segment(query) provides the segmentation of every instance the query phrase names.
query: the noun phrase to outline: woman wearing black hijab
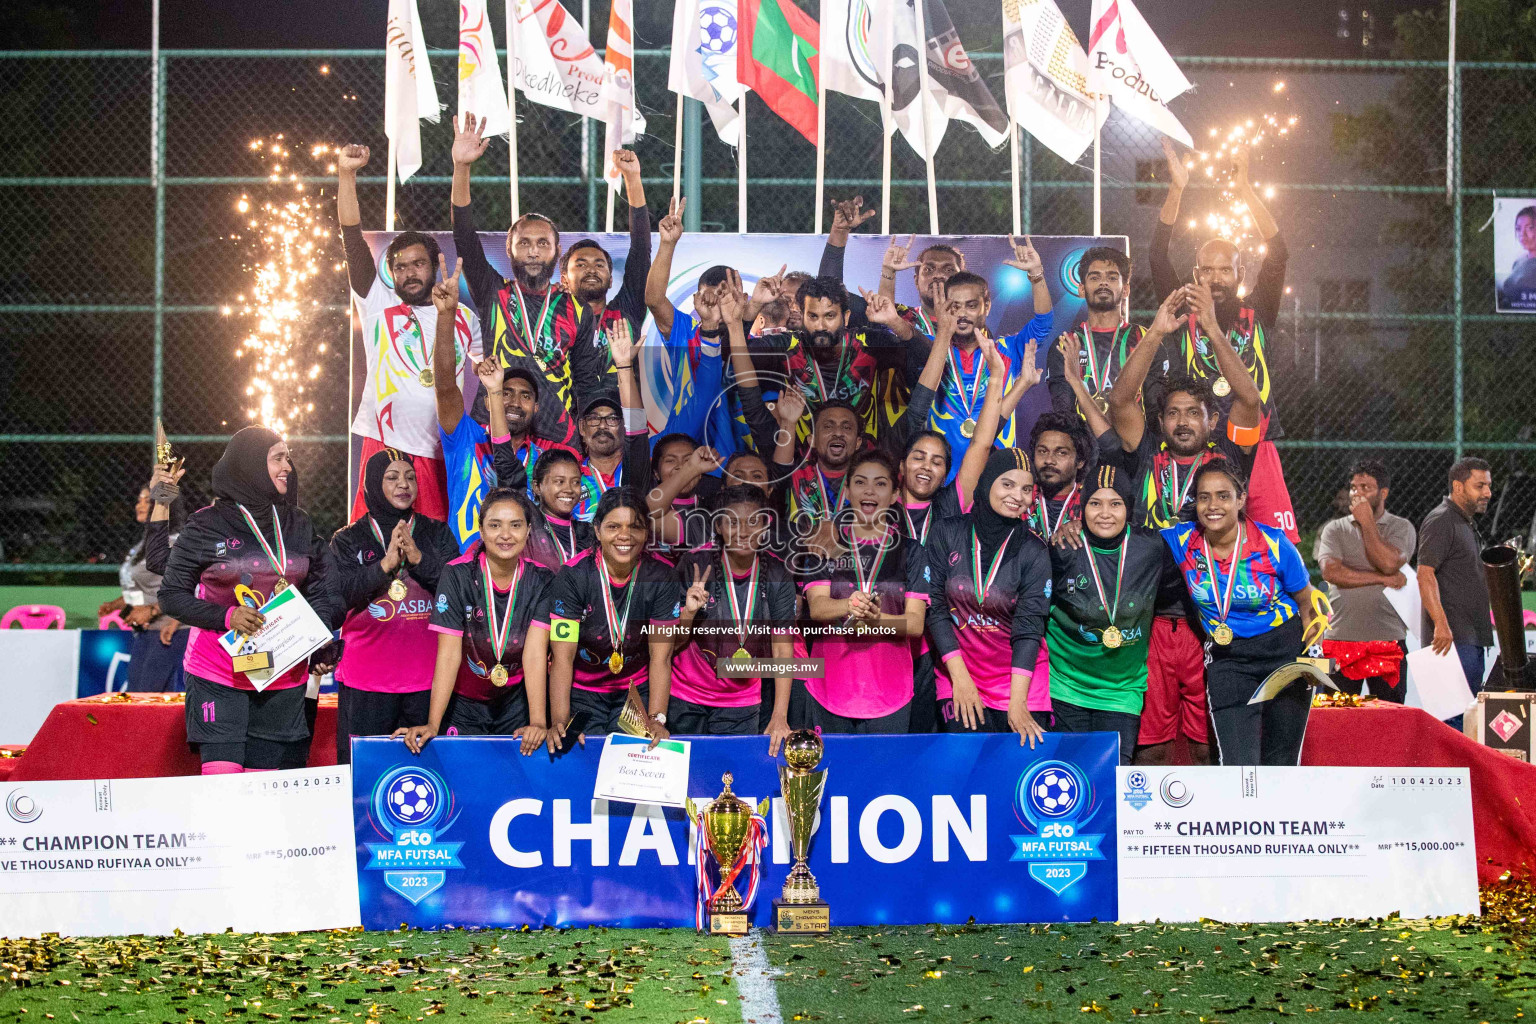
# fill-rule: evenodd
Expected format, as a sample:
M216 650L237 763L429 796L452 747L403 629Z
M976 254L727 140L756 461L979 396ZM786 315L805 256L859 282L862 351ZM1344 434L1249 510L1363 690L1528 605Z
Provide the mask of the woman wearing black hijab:
M1149 640L1160 586L1181 594L1184 584L1169 550L1155 531L1129 526L1129 515L1135 504L1135 483L1118 466L1100 465L1084 490L1082 546L1052 545L1053 599L1046 631L1050 665L1051 701L1058 732L1108 731L1120 734L1120 764L1129 764L1134 751L1147 684Z
M347 614L340 631L345 645L335 675L338 685L337 764L350 764L350 736L386 735L427 722L438 641L427 628L440 575L445 564L459 555L458 544L447 525L414 511L418 485L411 457L390 447L370 455L363 472L366 514L334 535L330 547L336 559L341 600Z
M1035 490L1028 456L1018 448L992 450L979 479L970 515L943 519L931 531L927 548L931 601L926 624L939 660L936 666L943 731L1016 732L1032 746L1044 733L1028 707L1029 690L1037 664L1051 593L1050 557L1045 547L1028 529L1025 519Z
M307 513L292 504L293 474L287 444L271 430L252 426L235 433L212 473L213 504L190 515L171 554L159 594L164 612L195 628L184 661L187 682L186 715L188 740L199 748L205 775L276 768L301 761L310 739L304 700L308 666L300 662L258 693L218 641L227 629L254 634L265 622L257 609L288 586L297 587L321 620L333 629L343 617L335 566L329 547L315 533Z

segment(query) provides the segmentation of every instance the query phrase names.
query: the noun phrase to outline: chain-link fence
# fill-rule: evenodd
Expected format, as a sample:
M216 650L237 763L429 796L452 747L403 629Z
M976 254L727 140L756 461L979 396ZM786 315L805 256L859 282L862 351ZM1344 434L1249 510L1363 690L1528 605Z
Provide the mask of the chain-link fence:
M248 366L233 354L249 324L224 312L252 286L237 199L280 190L249 144L281 133L296 154L290 167L330 217L331 176L306 154L311 143L366 142L376 155L360 185L365 228L384 221L383 51L166 51L155 70L146 52L0 53L0 102L10 143L0 153L0 335L6 340L0 459L8 483L0 500L0 570L80 572L114 564L133 537L132 498L147 476L155 416L163 417L199 491L226 435L244 420ZM1315 530L1333 511L1350 460L1366 453L1383 457L1393 472L1393 507L1416 520L1444 493L1446 467L1461 452L1490 458L1504 503L1490 529L1505 537L1529 524L1536 499L1532 390L1536 318L1494 315L1492 239L1484 230L1495 195L1536 181L1536 65L1462 63L1455 72L1453 189L1446 193L1447 74L1443 64L1412 62L1182 58L1196 89L1177 104L1196 137L1266 114L1298 118L1294 132L1261 148L1252 174L1277 191L1272 206L1290 247L1288 292L1270 355L1287 478L1303 530ZM329 386L294 435L305 504L327 529L342 524L346 503L346 300L338 240L332 238L306 340ZM518 99L522 208L545 211L564 227L601 228L600 126ZM1146 249L1165 191L1160 141L1151 131L1113 115L1104 132L1104 230L1131 236L1136 267L1132 304L1144 318L1154 305ZM748 102L751 230L810 231L816 152L753 97ZM1006 233L1013 224L1010 149L991 151L970 127L952 123L936 165L940 227L946 233ZM1091 158L1069 166L1021 134L1020 217L1027 233L1086 234L1092 230ZM877 107L835 94L828 96L826 170L828 199L859 193L878 202L881 140ZM685 113L683 175L696 230L736 230L736 159L691 102ZM656 212L670 191L676 122L665 51L640 51L636 75L650 133L637 144ZM449 224L450 130L424 124L425 166L399 193L398 227L445 230ZM900 140L895 141L891 231L928 230L924 165ZM1175 266L1188 267L1218 193L1195 175L1172 246ZM482 223L506 223L508 209L504 141L496 140L476 171ZM452 104L456 54L431 54L440 96ZM1001 98L1002 56L977 52L976 66Z

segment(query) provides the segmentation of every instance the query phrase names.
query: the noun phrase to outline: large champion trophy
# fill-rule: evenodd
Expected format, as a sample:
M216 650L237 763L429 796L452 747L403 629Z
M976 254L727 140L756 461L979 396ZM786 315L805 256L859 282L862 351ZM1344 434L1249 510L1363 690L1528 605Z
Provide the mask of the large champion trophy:
M782 898L773 901L772 930L780 934L824 934L830 931L829 905L820 897L819 887L807 864L810 842L826 782L827 769L817 770L823 755L823 742L818 734L810 730L799 730L790 735L785 742L785 764L779 767L782 794L788 819L791 850L795 861L782 889Z
M688 800L688 812L696 827L699 841L696 853L698 884L696 927L711 934L747 935L750 924L748 911L755 895L758 877L758 854L765 841L764 823L751 806L731 791L732 773L725 772L722 779L724 787L719 796L702 806ZM704 857L706 851L718 863L719 885L710 885ZM733 884L744 869L748 871L748 892L745 900ZM766 811L766 799L761 810Z

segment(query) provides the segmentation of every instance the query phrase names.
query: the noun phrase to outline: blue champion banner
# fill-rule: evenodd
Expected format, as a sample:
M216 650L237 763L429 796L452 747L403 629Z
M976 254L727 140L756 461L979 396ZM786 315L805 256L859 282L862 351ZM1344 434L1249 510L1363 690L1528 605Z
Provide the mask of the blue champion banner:
M693 925L695 896L690 825L682 810L592 799L603 740L596 739L560 758L521 755L519 742L511 737L435 738L415 757L400 742L385 738L355 739L352 770L362 921L366 927L535 926L687 927ZM1032 751L1011 734L990 735L828 736L821 766L829 772L809 861L836 926L1110 920L1116 919L1115 776L1119 741L1111 734L1049 734ZM762 737L693 739L688 794L698 801L716 797L725 771L734 774L733 791L752 804L772 797L762 888L752 917L765 926L791 863L787 825L777 773Z

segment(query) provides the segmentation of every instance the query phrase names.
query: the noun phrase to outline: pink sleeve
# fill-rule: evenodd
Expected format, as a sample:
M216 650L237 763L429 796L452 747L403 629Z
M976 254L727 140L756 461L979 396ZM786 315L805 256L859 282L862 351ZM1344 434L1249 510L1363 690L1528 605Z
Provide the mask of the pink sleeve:
M227 610L224 618L225 628L228 629L232 628L231 623L233 612L240 606L232 605Z

